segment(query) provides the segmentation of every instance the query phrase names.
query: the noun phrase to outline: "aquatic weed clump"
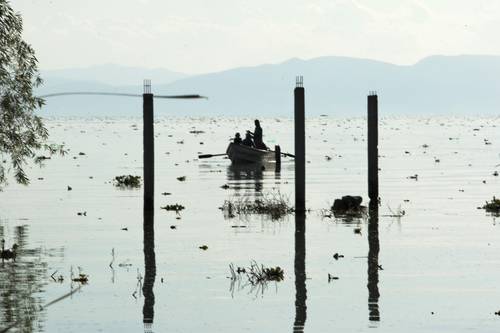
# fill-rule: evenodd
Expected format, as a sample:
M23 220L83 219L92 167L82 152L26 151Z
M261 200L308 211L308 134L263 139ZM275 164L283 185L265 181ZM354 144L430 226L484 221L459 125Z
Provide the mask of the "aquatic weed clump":
M495 214L500 214L500 199L499 199L494 196L492 200L490 202L486 201L486 203L482 208L483 210L484 208L487 212Z
M361 205L362 201L362 197L358 196L344 196L340 199L335 199L333 205L328 209L322 209L322 216L331 218L333 216L336 218L362 218L367 216L367 210L366 206Z
M234 295L234 291L240 291L249 286L250 288L249 293L255 293L255 295L261 294L263 295L268 286L268 282L280 282L284 280L284 271L279 266L273 267L265 267L263 264L259 265L256 261L252 260L249 267L236 267L232 262L229 266L231 276L229 278L231 282L230 287L230 291L232 296Z
M262 264L258 265L256 261L251 261L250 267L239 267L235 268L234 264L231 263L229 266L232 280L240 279L242 274L246 277L249 283L254 286L254 285L266 283L270 281L274 281L279 282L284 280L284 271L279 266L273 267L266 267Z
M265 195L261 198L253 200L248 197L243 197L225 200L223 206L219 208L230 218L237 216L235 215L258 214L269 216L273 220L278 220L289 214L294 212L294 208L290 204L288 198L279 192L275 193L270 193Z
M116 187L117 187L126 188L124 187L133 188L139 188L141 185L141 178L140 176L128 175L122 175L120 176L116 176L113 182Z

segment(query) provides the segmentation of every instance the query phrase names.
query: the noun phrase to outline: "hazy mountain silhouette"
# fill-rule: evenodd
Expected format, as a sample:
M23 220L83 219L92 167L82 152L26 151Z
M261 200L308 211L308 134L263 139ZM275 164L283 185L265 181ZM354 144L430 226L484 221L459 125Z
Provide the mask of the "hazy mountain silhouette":
M180 101L155 101L155 107L158 115L207 115L293 116L293 91L296 75L303 75L306 92L306 114L311 115L327 114L331 115L354 116L364 115L366 107L366 94L372 90L378 91L381 114L498 114L500 107L500 56L467 55L463 56L432 56L410 66L400 66L372 60L342 57L322 57L309 60L291 59L282 63L232 69L225 71L182 78L170 83L161 84L161 79L153 80L153 92L157 94L177 94L196 93L208 96L210 100ZM41 115L141 116L142 100L105 97L62 97L48 101ZM38 93L74 90L113 91L142 93L141 79L136 85L106 85L101 82L92 82L80 80L53 79L49 77L45 86Z

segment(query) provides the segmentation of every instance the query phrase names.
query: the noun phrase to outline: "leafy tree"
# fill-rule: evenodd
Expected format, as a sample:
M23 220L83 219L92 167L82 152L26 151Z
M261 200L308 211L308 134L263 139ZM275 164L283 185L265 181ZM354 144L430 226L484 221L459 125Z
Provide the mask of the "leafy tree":
M37 66L37 62L33 48L22 39L22 16L14 11L7 0L0 0L0 159L0 186L6 183L6 176L9 170L13 172L14 177L18 183L28 184L29 180L23 168L30 159L36 163L41 164L44 160L43 156L36 156L36 152L42 149L48 150L50 154L63 151L61 146L47 144L48 132L43 123L42 118L36 115L35 111L44 104L44 100L34 95L34 88L38 87L42 82Z

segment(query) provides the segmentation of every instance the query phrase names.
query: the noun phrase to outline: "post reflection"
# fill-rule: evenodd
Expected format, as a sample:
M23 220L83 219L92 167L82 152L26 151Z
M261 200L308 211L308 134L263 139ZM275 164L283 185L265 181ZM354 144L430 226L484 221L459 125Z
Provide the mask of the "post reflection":
M370 202L370 209L368 229L368 240L369 244L368 261L368 282L367 286L369 295L368 299L369 321L380 321L380 314L378 302L380 297L378 286L379 279L378 274L379 266L378 259L380 248L378 230L378 204Z
M262 195L263 187L264 170L262 165L257 164L237 165L231 164L227 169L227 181L234 184L233 188L235 192L237 196L240 190L251 192L257 197Z
M295 218L295 259L294 263L296 295L295 300L295 318L293 332L304 332L304 329L307 316L307 308L306 304L307 294L306 283L305 260L306 249L305 240L305 213L296 213Z
M154 213L144 211L144 223L143 227L144 235L144 250L145 274L143 288L144 301L143 312L144 331L148 333L152 332L152 327L154 319L154 310L155 298L153 290L156 274L156 265L154 247Z

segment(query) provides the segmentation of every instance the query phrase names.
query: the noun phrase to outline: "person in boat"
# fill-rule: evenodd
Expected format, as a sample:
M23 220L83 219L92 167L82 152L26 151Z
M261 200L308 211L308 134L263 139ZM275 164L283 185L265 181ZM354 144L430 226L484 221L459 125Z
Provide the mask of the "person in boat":
M264 144L263 139L263 133L261 125L260 127L260 122L257 118L255 121L255 129L253 133L250 134L253 136L254 143L256 148L259 149L266 150L268 149L266 145Z
M254 143L252 139L251 133L248 131L247 130L245 138L242 142L242 146L243 145L255 148L253 147L255 147Z
M233 138L233 143L238 144L242 144L242 140L239 132L238 131L235 135L234 140Z

